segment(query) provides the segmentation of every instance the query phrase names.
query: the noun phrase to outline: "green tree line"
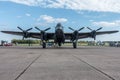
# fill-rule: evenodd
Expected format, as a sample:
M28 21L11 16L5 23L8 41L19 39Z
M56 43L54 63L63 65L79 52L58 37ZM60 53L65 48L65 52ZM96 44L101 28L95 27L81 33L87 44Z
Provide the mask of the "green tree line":
M18 39L15 39L11 40L11 43L18 44L29 44L27 43L34 44L40 44L41 41L39 40L22 40Z

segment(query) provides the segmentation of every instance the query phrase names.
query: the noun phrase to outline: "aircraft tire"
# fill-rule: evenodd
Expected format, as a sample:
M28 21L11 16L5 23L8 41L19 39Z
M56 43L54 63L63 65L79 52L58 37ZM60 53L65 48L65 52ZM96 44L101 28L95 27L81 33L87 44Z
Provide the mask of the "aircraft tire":
M73 42L73 48L77 48L77 43L75 42Z
M42 47L45 48L46 48L46 43L44 41Z
M61 43L58 43L59 46L61 46Z

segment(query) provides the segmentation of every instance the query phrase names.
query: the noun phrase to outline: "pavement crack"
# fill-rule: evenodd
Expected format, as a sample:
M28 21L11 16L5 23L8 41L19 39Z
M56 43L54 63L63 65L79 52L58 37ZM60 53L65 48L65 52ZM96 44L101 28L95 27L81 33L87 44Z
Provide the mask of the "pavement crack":
M22 72L14 79L17 80L25 73L25 70L26 72L28 68L38 59L41 55L40 55L34 59Z
M115 79L106 73L97 68L83 60L78 57L74 55L71 55L74 57L80 61L81 61L86 64L88 65L99 72L106 76L112 80L116 80Z

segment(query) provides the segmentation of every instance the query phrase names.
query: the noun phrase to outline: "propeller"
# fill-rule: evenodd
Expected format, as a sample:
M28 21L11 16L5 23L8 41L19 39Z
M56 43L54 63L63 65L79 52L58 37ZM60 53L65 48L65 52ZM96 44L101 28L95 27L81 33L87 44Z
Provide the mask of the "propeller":
M81 29L76 30L70 27L69 28L70 30L75 31L82 31L80 30L84 29L84 27L80 28Z
M84 29L84 27L83 27L78 30L79 31L80 31Z
M91 30L91 37L95 39L93 40L96 40L96 32L102 29L102 27L99 28L95 30L91 29L91 28L87 27L90 31Z
M18 26L17 28L23 32L23 36L22 40L24 40L24 38L26 38L29 36L28 33L29 35L28 31L32 30L32 28L26 29L28 30L23 30L22 28Z
M98 31L102 29L102 27L101 27L96 30L97 31Z
M45 32L49 30L50 29L52 29L50 27L45 29L46 30L42 30L37 27L35 27L37 30L41 32L41 36L42 38L40 39L45 40L46 40L46 36Z
M43 31L47 31L51 29L50 27L46 29Z
M80 31L84 29L84 27L83 27L77 30L74 29L70 27L68 28L73 31L72 41L73 39L73 41L78 39L79 30Z
M73 28L69 27L70 30L75 31Z
M37 27L34 27L41 32L41 31L45 31L43 32L50 30L48 29L52 29L50 27L44 30L42 30Z

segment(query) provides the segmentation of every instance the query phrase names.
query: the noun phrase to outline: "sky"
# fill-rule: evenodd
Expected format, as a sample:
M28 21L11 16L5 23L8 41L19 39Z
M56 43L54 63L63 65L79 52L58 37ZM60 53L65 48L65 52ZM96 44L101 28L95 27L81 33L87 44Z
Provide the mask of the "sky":
M59 22L63 25L64 29L64 32L73 32L67 28L70 27L71 27L77 30L82 27L89 27L93 29L98 29L99 27L103 27L102 31L120 30L120 0L0 0L0 31L6 30L15 31L21 31L16 27L18 26L22 28L23 29L33 28L32 32L38 32L34 27L36 26L43 30L49 27L52 29L47 32L54 32L56 24ZM102 41L120 41L120 32L117 33L108 35L105 35L97 36L97 41L101 40ZM18 36L8 35L10 34L5 34L0 32L0 40L5 40L9 41L13 39L22 39L22 37ZM80 32L89 32L91 31L86 28L85 29ZM90 38L86 38L88 39L81 39L84 40L94 40Z

